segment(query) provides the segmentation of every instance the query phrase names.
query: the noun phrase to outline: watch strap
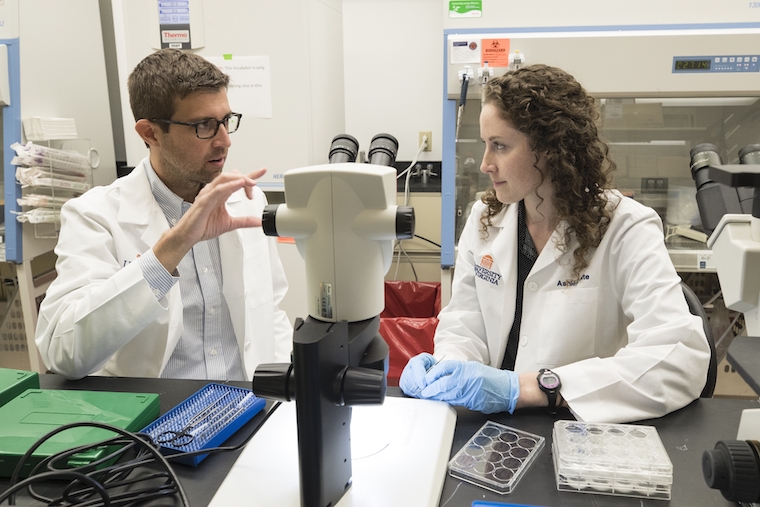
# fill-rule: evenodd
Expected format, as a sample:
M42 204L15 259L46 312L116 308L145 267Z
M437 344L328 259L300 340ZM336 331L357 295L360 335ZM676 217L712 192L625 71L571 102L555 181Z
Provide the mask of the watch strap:
M557 412L557 402L558 388L560 384L556 387L550 387L546 385L542 382L542 377L545 372L550 372L555 378L560 379L555 373L550 370L546 369L541 369L537 378L538 384L540 389L546 394L548 400L547 411L554 416Z

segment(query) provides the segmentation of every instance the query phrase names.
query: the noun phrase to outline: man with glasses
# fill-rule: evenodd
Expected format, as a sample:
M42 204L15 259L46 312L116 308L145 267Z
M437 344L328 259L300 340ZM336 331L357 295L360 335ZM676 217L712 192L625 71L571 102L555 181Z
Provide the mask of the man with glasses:
M278 307L288 287L274 241L262 234L260 217L267 200L256 184L264 169L244 174L234 171L223 172L232 133L239 129L242 115L231 110L227 96L229 77L199 55L167 48L151 54L136 66L127 81L136 130L150 153L129 175L68 202L61 211L61 230L56 251L58 276L49 288L40 310L36 341L47 368L70 378L81 378L89 374L227 380L250 380L258 363L289 361L293 332L286 314Z

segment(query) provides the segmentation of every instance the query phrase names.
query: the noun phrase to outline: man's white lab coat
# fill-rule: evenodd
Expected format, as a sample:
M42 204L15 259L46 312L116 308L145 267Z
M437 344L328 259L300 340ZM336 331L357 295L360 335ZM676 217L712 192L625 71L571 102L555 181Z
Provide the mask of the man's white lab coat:
M45 365L51 370L70 378L80 378L89 374L120 376L156 377L161 374L183 331L183 306L178 282L160 301L156 299L135 260L153 246L168 227L167 220L152 194L143 161L128 175L105 187L95 187L82 196L65 204L61 213L61 233L56 247L58 276L50 286L41 307L36 332L36 341ZM250 379L258 363L288 361L292 343L292 329L286 314L278 306L287 291L287 281L277 253L275 240L265 236L260 227L234 230L219 237L223 278L223 291L231 316L246 374ZM230 215L260 215L267 201L262 191L254 187L254 199L248 200L242 189L229 198L227 205Z
M590 262L577 283L571 282L571 254L563 255L554 242L566 226L563 222L541 252L524 285L522 320L515 371L520 372L550 368L562 378L561 394L577 417L583 420L602 422L634 421L657 417L682 407L698 397L705 384L710 355L701 320L690 314L675 269L664 245L661 220L653 210L613 191L608 194L613 204L620 202L600 246L589 252ZM476 202L459 241L451 302L441 313L435 339L435 357L449 359L475 360L500 368L515 313L517 270L517 205L509 206L495 217L484 241L479 220L486 204ZM567 252L571 252L578 244L573 242Z

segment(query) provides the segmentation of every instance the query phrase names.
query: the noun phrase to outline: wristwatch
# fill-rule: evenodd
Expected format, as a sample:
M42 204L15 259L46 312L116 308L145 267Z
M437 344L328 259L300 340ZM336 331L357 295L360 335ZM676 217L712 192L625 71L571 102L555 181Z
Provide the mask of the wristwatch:
M557 394L561 386L560 377L555 373L548 369L541 369L537 377L539 388L547 395L548 401L547 409L551 415L556 414L556 408Z

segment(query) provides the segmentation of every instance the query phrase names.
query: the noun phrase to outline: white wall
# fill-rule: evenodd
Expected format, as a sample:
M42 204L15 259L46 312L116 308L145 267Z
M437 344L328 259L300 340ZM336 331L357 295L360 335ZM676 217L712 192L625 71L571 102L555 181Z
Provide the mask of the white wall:
M91 146L100 153L101 166L93 172L93 182L97 185L110 183L116 176L107 83L98 2L97 0L78 0L75 14L69 4L55 0L24 0L19 2L19 30L21 110L22 119L34 116L75 118L79 138L91 140Z
M260 181L265 188L274 175L288 169L326 162L332 137L344 130L342 38L340 0L292 0L285 2L273 2L261 0L202 0L203 24L205 31L205 46L193 51L203 56L269 56L272 97L272 118L258 118L244 117L239 131L234 134L226 168L248 171L267 166L270 172ZM157 26L151 19L157 16L157 0L113 0L114 29L117 40L127 157L129 165L136 165L148 152L134 131L134 120L128 105L126 85L127 76L138 62L155 50L152 44L157 37L151 30Z
M228 167L240 162L242 168L264 166L277 170L325 162L330 142L335 135L345 133L355 136L365 152L373 135L383 132L393 134L399 141L398 160L411 160L417 151L420 131L432 131L432 151L420 154L420 160L441 160L441 124L443 23L440 0L307 0L281 2L268 2L252 0L204 0L205 36L206 46L197 51L202 55L235 54L270 55L273 96L273 120L244 120L245 124L234 137ZM153 50L150 17L154 15L155 0L113 0L114 26L117 42L127 156L130 165L136 164L147 152L135 133L126 90L126 79L133 66Z
M441 138L443 79L443 21L441 11L441 0L343 0L344 73L345 77L345 131L358 139L362 150L366 150L373 136L378 133L390 133L399 140L398 160L410 161L418 150L419 131L432 131L432 151L421 153L420 160L441 160Z
M75 119L79 139L88 139L90 146L98 151L101 165L93 171L93 184L98 185L108 184L116 178L115 158L98 0L77 0L76 13L68 3L52 0L24 0L19 2L19 38L21 119L37 116L71 118ZM23 227L23 259L31 259L54 248L56 240L35 237L34 227L28 224Z

